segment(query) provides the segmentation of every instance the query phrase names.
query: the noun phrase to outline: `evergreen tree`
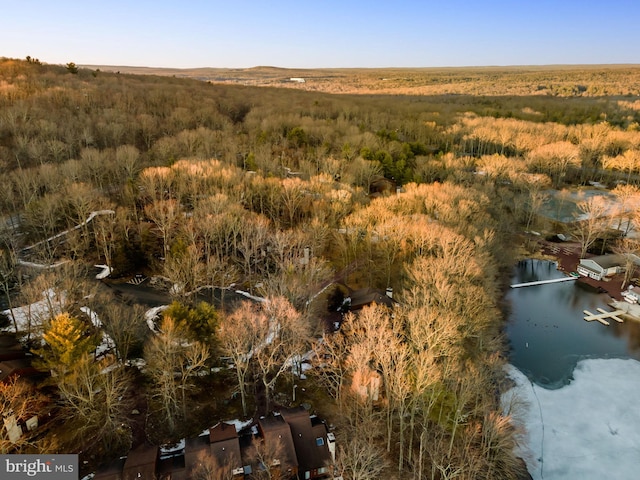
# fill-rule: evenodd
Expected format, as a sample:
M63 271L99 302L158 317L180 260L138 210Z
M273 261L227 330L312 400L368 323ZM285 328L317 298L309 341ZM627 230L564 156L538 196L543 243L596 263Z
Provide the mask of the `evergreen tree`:
M51 371L54 376L64 377L74 370L76 364L82 356L95 350L98 343L96 336L88 332L84 324L76 318L65 312L54 317L49 326L43 334L43 339L47 344L33 352L40 356L40 361L34 363L40 367Z

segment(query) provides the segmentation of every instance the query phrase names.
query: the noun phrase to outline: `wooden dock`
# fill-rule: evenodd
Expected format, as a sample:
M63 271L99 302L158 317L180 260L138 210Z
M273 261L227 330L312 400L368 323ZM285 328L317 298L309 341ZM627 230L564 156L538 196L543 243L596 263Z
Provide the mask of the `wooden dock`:
M554 283L564 282L569 281L575 281L579 277L570 276L566 276L568 277L564 277L553 279L536 281L516 284L513 284L509 287L516 288L532 286L539 285Z
M618 316L625 313L624 310L617 310L609 312L601 308L595 309L600 313L594 314L587 310L582 311L585 315L584 320L590 322L595 320L606 326L610 326L610 322L606 319L612 319L619 323L623 323L623 320Z

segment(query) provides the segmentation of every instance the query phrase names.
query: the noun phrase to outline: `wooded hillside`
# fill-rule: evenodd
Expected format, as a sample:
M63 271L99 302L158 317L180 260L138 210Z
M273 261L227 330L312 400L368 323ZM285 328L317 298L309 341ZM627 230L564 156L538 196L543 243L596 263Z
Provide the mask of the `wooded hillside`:
M611 68L607 74L580 70L520 73L469 72L467 80L447 71L434 73L438 89L407 89L411 95L382 95L387 91L345 71L353 96L298 89L219 84L189 79L66 68L28 60L0 59L0 169L3 179L0 200L0 275L8 306L33 304L47 291L62 292L43 318L29 320L26 341L54 339L59 331L98 333L83 308L98 312L116 347L98 366L90 355L100 338L75 343L72 360L81 366L72 373L68 368L52 379L65 398L60 408L84 427L68 430L63 422L52 421L51 432L17 447L2 442L2 451L78 451L89 443L99 461L124 452L142 438L171 442L205 429L206 415L257 415L297 393L292 360L314 348L318 359L296 401L309 403L335 421L343 447L339 467L345 478L517 478L523 467L511 451L518 434L499 406L505 350L499 305L504 281L516 257L516 234L531 227L543 190L595 182L639 184L640 178L640 103L636 68ZM111 268L111 281L130 279L137 274L156 278L175 301L155 333L146 328L142 307L103 292L89 273L95 263ZM398 304L392 312L379 306L346 315L338 332L326 332L326 321L344 299L334 286L392 288ZM234 287L269 300L262 306L221 304L214 291ZM381 377L380 401L361 394L357 379L367 378L373 372ZM38 352L48 370L64 364L54 340ZM557 86L559 95L535 95L519 81ZM137 396L148 405L146 422L131 416L132 403ZM463 94L447 95L447 79L468 84ZM476 96L490 82L504 82L513 88ZM415 75L393 71L394 93ZM220 358L233 358L234 369L213 374L210 367L226 365ZM140 372L131 361L144 356L148 367ZM104 363L118 366L101 377ZM214 308L198 302L207 293Z

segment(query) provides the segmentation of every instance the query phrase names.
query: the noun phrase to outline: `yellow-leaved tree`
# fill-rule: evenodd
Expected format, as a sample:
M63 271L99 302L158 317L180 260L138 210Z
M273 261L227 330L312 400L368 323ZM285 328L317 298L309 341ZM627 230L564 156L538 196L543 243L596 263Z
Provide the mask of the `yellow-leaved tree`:
M98 343L97 337L89 331L86 325L78 319L65 312L55 316L43 334L43 339L47 345L33 351L41 358L35 364L40 368L51 371L52 376L62 379L74 370L76 364L82 356L95 350Z

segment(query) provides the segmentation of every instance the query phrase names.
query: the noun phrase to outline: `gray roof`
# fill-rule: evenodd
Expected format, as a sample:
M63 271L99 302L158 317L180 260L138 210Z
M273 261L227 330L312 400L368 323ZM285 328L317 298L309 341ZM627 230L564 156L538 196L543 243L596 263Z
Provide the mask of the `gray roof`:
M626 259L625 255L619 254L607 254L609 255L604 255L592 257L582 260L589 260L594 262L604 269L606 269L618 266L622 266L626 264Z

